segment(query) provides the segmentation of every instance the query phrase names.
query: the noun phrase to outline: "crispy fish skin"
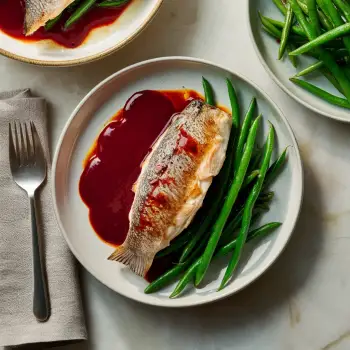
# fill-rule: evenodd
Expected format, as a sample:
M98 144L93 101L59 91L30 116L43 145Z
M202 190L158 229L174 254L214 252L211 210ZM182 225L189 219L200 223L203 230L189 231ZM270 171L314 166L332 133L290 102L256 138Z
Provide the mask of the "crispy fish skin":
M75 0L25 0L25 18L24 29L25 35L31 35L41 27L45 25L48 21L56 17L63 12L64 9L71 4Z
M130 267L132 271L141 276L145 276L152 263L156 253L169 245L170 241L182 232L190 223L202 204L205 196L214 176L218 174L224 161L232 123L230 115L219 109L206 104L198 99L190 103L182 112L173 117L172 122L155 143L152 150L143 163L141 173L134 186L135 198L129 214L129 231L125 241L108 259L120 262Z

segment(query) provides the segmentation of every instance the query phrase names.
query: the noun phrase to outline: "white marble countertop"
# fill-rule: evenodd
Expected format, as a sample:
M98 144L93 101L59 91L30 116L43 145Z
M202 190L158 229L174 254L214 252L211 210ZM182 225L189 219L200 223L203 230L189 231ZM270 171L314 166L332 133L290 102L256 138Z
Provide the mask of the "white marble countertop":
M350 216L350 188L349 184L350 162L350 126L329 120L315 114L300 106L279 89L264 70L257 57L249 38L246 12L247 0L166 0L154 21L138 38L122 50L102 61L75 68L43 68L28 65L0 57L0 89L31 87L36 94L46 97L50 104L50 133L53 148L72 109L93 86L112 73L132 63L153 57L173 55L184 55L200 57L217 62L250 78L268 93L287 116L299 142L305 169L305 196L301 217L291 240L283 254L269 271L248 288L226 300L202 307L174 310L157 308L138 304L114 293L82 269L82 279L89 336L89 343L63 347L59 350L152 350L156 349L169 350L181 349L202 350L226 349L249 350L350 350Z

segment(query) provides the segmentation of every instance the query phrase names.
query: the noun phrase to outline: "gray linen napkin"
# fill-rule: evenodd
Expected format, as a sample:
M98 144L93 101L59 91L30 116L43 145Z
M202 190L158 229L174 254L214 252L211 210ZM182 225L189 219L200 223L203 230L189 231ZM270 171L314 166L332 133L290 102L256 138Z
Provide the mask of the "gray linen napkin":
M37 193L39 211L41 222L40 227L44 240L45 259L48 279L51 309L51 316L48 322L44 323L37 322L32 312L32 291L33 287L32 264L32 252L30 222L28 201L25 193L13 182L10 171L8 155L8 122L15 120L30 120L34 121L48 160L50 159L48 147L46 117L46 105L45 100L31 96L30 89L10 92L0 93L0 346L15 346L25 344L72 341L86 339L86 332L79 290L78 279L75 262L59 230L53 209L50 187L50 163L48 163L48 177L46 182Z

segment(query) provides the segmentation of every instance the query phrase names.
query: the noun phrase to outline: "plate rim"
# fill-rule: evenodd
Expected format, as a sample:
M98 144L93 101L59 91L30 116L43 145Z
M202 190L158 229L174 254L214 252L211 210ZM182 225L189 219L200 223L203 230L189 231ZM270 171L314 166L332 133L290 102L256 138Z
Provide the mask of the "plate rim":
M246 13L249 30L249 35L251 40L253 44L254 49L262 65L273 80L283 91L297 102L312 111L328 118L346 123L350 123L350 118L346 119L345 117L341 117L335 116L313 106L307 102L297 96L291 91L282 82L274 73L266 62L261 53L256 42L252 27L250 16L250 11L252 4L252 0L248 0L247 3Z
M0 47L0 54L6 57L22 62L34 65L49 67L69 67L76 66L97 61L103 58L108 56L124 47L132 41L139 35L143 32L152 21L160 9L162 4L164 3L164 0L157 0L155 7L145 20L138 28L126 38L120 42L109 48L101 52L82 58L55 61L35 59L28 58L24 56L13 53Z
M191 307L211 303L228 297L240 291L257 280L273 265L283 252L289 241L293 233L301 211L302 203L304 192L304 176L302 163L298 144L293 131L287 119L281 110L265 91L243 75L221 65L210 61L198 58L183 56L167 56L165 57L153 58L136 63L126 67L114 73L103 80L88 92L73 111L67 121L61 133L58 141L56 147L52 164L52 181L51 188L55 215L61 232L71 251L75 257L84 268L100 282L115 292L128 298L144 304L169 308L174 308ZM233 291L226 289L216 293L212 293L197 301L185 302L180 299L176 299L177 302L173 304L163 304L162 299L139 299L120 291L116 291L113 286L106 281L102 281L94 269L83 263L84 259L78 254L71 243L60 218L57 202L56 193L56 183L57 163L64 138L70 125L81 108L96 91L113 79L137 68L165 61L177 61L203 64L226 71L244 81L260 93L267 101L276 110L283 121L289 133L295 150L296 164L298 172L299 181L297 181L297 188L295 189L298 193L296 200L297 209L293 220L290 225L291 228L289 234L286 238L285 243L275 255L270 262L260 273L260 274Z

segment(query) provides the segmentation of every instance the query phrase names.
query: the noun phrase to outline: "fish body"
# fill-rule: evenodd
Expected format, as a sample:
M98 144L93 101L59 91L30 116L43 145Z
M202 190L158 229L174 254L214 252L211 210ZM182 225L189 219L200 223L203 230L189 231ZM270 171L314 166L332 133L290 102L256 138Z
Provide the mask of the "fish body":
M194 100L182 112L174 116L169 126L153 145L152 150L143 162L141 172L133 188L135 196L129 215L129 229L126 240L115 251L109 258L129 266L132 271L141 276L145 276L152 263L156 253L164 248L188 226L202 204L214 176L218 174L224 162L232 123L230 115L199 100Z
M62 13L65 8L71 4L75 0L25 0L25 16L24 31L26 35L31 35L41 27L45 25L49 20L53 19Z

